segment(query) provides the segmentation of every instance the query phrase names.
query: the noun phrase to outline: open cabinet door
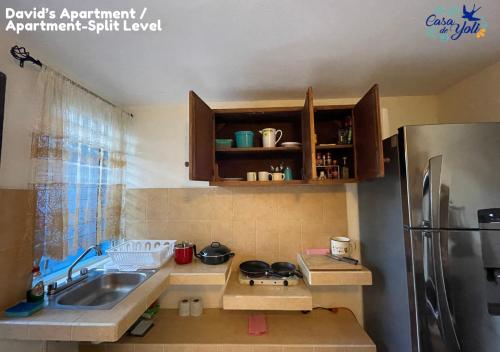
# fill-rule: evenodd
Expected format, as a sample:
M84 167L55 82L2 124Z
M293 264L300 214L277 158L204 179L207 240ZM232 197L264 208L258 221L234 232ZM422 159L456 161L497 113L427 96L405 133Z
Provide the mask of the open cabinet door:
M212 180L214 172L214 145L215 141L214 136L214 114L211 108L192 91L189 94L189 170L189 177L191 180L206 181Z
M355 106L353 111L354 119L353 127L354 131L354 142L356 163L357 177L359 181L362 181L384 176L383 151L381 135L380 118L380 110L378 85L374 85Z
M303 164L303 180L309 180L316 179L315 154L315 149L316 139L314 125L313 90L312 92L312 87L309 87L306 94L305 102L301 117L302 135Z

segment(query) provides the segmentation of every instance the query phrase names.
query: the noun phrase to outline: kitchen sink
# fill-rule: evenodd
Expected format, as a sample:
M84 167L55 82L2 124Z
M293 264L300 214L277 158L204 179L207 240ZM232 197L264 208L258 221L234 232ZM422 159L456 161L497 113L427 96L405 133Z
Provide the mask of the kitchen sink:
M68 309L111 309L156 272L153 270L134 272L121 272L96 269L89 271L87 278L74 286L57 294L49 299L49 307L53 308Z

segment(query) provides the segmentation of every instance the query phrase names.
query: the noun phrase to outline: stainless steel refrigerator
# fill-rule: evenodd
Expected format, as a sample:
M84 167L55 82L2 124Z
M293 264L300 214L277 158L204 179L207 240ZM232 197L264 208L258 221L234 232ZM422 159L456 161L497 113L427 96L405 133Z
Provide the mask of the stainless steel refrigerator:
M376 344L378 351L452 352L457 351L500 351L500 123L456 124L406 126L399 129L398 134L384 140L385 177L371 182L361 183L358 188L362 261L373 272L373 286L363 287L364 327Z

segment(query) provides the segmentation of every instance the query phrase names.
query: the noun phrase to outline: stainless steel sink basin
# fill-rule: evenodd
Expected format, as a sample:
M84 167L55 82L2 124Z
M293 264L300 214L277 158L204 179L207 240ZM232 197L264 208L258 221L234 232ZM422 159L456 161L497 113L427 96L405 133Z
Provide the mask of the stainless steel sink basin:
M80 283L50 298L49 305L54 308L77 309L111 309L145 281L149 277L154 274L154 271L128 272L118 272L99 270L94 270L89 272L89 277Z

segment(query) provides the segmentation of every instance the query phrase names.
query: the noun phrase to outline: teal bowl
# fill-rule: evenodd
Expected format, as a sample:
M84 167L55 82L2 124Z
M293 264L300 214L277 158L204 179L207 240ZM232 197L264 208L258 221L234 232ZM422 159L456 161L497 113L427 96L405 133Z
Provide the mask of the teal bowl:
M216 150L225 149L231 148L233 143L233 139L216 139L215 143L216 147Z
M239 148L249 148L253 147L253 141L254 133L251 131L237 131L235 133L236 147Z

